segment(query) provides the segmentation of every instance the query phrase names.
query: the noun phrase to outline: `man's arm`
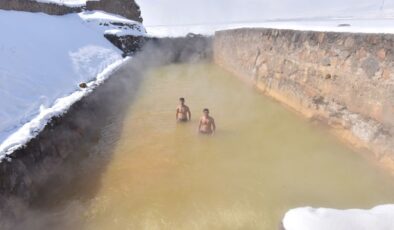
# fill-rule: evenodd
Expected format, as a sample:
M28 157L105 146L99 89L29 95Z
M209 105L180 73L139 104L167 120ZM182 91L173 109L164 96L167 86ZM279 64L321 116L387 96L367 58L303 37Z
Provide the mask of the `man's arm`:
M176 120L178 120L179 108L177 108L176 111Z
M200 132L202 124L202 120L200 119L198 128L198 132Z

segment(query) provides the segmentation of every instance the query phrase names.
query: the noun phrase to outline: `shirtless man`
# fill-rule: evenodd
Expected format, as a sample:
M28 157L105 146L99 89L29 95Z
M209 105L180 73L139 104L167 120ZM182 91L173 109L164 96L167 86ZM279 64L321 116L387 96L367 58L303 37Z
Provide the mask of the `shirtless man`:
M189 107L185 105L185 100L184 98L180 98L179 101L180 101L180 105L177 107L176 112L176 120L179 122L186 122L191 120L191 113Z
M199 123L199 127L198 129L199 133L208 135L212 135L215 133L216 129L216 127L215 122L213 118L209 116L209 111L208 109L204 109L203 111L204 115L201 118Z

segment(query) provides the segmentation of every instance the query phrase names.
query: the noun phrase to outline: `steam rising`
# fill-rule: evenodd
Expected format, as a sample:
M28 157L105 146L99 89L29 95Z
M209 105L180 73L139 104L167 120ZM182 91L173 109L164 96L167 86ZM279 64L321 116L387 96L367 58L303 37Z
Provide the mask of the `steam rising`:
M76 138L83 138L82 144L70 147L66 145L62 151L70 151L71 153L65 161L60 160L60 156L51 156L31 167L30 171L32 182L30 189L35 190L30 192L20 191L14 196L0 194L0 225L2 230L13 230L72 229L72 226L83 224L86 205L94 196L100 187L100 178L111 159L111 154L121 130L123 118L128 107L132 105L141 80L145 72L152 68L175 62L188 62L209 59L211 55L211 39L197 36L189 36L188 38L168 39L155 39L147 41L141 52L137 53L133 59L119 70L104 84L97 89L95 93L88 96L59 121L55 125L55 135L50 135L51 141L72 142ZM100 109L94 113L98 118L93 119L89 109L94 107ZM44 142L48 142L48 136L40 135ZM99 122L92 124L92 120Z

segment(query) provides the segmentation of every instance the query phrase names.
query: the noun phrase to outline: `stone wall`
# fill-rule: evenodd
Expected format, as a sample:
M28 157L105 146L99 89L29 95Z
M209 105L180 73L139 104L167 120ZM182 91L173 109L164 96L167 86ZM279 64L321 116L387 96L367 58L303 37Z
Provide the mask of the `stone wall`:
M23 11L32 12L41 12L52 15L63 15L71 13L81 12L83 8L79 7L70 7L54 4L46 3L42 3L30 0L0 0L0 9L5 10Z
M45 13L51 15L63 15L71 13L75 13L80 12L84 10L97 10L106 11L106 12L120 15L135 21L142 22L140 8L134 0L101 0L99 1L95 0L87 1L86 6L82 7L70 7L62 5L47 3L43 3L32 0L0 0L0 9L6 10L10 10L32 12L40 12Z
M334 132L349 143L358 148L368 150L381 165L394 172L394 35L376 34L362 34L315 32L268 29L240 29L217 32L214 41L214 60L219 65L257 87L261 91L283 103L313 120L318 120L331 126Z

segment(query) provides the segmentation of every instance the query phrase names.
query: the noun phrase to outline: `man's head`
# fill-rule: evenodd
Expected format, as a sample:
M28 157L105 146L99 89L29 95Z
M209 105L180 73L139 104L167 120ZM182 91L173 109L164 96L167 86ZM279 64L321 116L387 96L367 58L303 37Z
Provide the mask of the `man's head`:
M203 114L207 116L209 115L209 109L206 108L203 110Z
M183 98L179 98L180 103L183 105L184 105L185 101L186 100L182 97Z

